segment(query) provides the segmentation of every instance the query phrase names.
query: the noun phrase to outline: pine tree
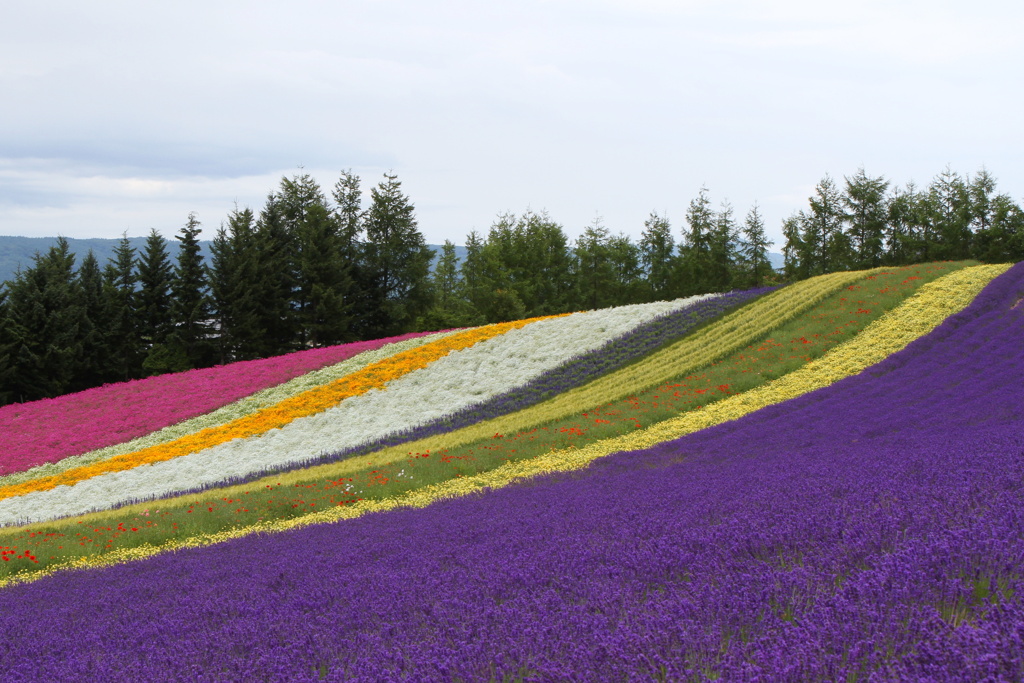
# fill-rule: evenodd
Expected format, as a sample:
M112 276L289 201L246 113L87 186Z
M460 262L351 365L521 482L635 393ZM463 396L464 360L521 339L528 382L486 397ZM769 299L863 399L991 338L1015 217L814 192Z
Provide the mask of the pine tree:
M615 283L612 305L617 306L644 302L645 296L643 270L640 263L640 254L638 246L626 234L620 233L609 237L608 243L608 249L614 277Z
M640 258L646 278L646 301L669 300L674 298L677 290L674 280L678 268L676 263L675 244L668 219L653 212L645 222L640 244Z
M336 203L335 211L340 242L341 256L348 270L350 283L346 301L350 305L349 315L352 320L353 331L359 327L355 321L366 316L369 309L368 287L361 259L361 242L363 238L365 213L362 206L361 178L348 170L342 171L333 191L333 197Z
M308 173L290 178L283 178L275 202L280 209L285 229L291 237L295 283L293 294L300 346L319 346L338 343L352 339L349 299L352 279L339 217L330 207L318 183ZM346 232L350 231L350 226L346 225Z
M742 234L743 238L739 254L745 278L744 285L752 287L761 287L764 283L766 277L774 271L768 258L768 247L774 243L767 238L764 222L756 202L745 218Z
M848 269L852 259L850 241L843 229L844 215L842 207L842 197L830 176L826 174L816 187L814 196L810 197L810 213L804 216L804 240L807 245L816 247L812 253L814 261L810 270L810 275L815 275Z
M415 320L426 311L430 304L429 271L433 254L418 229L413 206L401 189L401 184L393 174L385 174L385 179L370 191L372 200L365 221L366 240L363 255L372 310L363 322L363 338L378 338L406 332L413 328Z
M166 353L164 346L172 329L171 310L171 281L173 273L167 251L167 240L153 228L146 240L145 247L138 264L138 276L139 288L137 299L137 310L139 333L145 355L142 368L149 374L154 374L164 371L163 357Z
M501 286L501 282L495 282L494 275L497 270L497 263L492 263L492 252L487 249L487 243L474 229L466 237L466 257L462 262L460 268L464 290L474 325L489 321L489 313L492 307L492 293Z
M221 225L211 244L211 260L209 274L213 313L217 330L216 339L220 363L259 358L265 332L261 324L262 311L265 305L264 289L271 275L261 271L254 216L251 209L239 210L237 205L228 216L227 226Z
M539 212L528 211L520 216L516 224L514 245L520 256L519 276L513 283L523 302L526 316L548 315L568 312L575 309L573 280L572 276L573 258L568 239L562 226L556 222L544 211Z
M123 235L111 258L104 269L104 290L109 309L109 333L108 337L109 355L108 362L111 381L123 381L142 376L142 352L137 314L138 296L136 289L137 279L135 251L127 237Z
M201 232L200 223L194 213L190 213L186 223L177 236L180 245L171 283L172 301L170 312L172 330L165 346L167 353L164 363L167 371L179 371L212 365L214 358L211 324L213 311L209 290L209 280L207 270L204 265L198 237Z
M264 332L259 338L249 340L257 357L266 357L286 353L298 348L299 330L298 318L295 305L297 282L295 271L295 248L293 235L289 232L282 210L271 193L257 223L255 236L256 274L255 287L259 294L258 327Z
M580 306L590 310L611 307L615 292L615 276L609 247L610 233L599 218L595 218L591 225L586 228L576 242L574 253L577 267L576 276Z
M928 189L926 200L930 230L925 236L925 260L956 260L968 258L970 254L972 236L970 229L972 208L969 188L963 178L948 168L934 178Z
M877 267L881 264L884 251L884 243L888 210L886 199L889 183L882 177L868 177L862 166L852 178L845 178L846 186L842 200L845 210L845 219L848 226L846 234L851 245L853 257L852 266L857 269L865 269Z
M929 228L925 197L917 189L912 181L903 188L896 189L888 201L886 221L884 265L902 265L919 262L926 260L930 242L925 234Z
M715 225L715 215L708 197L708 188L702 187L697 198L691 200L686 215L688 229L684 234L684 240L680 249L681 285L680 294L691 295L712 291L709 286L710 250L709 240Z
M17 402L56 396L68 391L79 374L82 355L81 337L86 323L85 313L74 271L74 257L65 238L60 237L45 255L36 254L33 266L25 271L20 271L10 286L8 303L9 333L12 337L10 381L7 390Z
M433 304L426 314L418 321L417 326L422 330L437 330L468 326L474 323L474 316L469 306L464 283L461 276L455 246L450 240L446 240L442 248L441 256L431 276L431 285Z
M733 208L729 203L724 202L720 211L715 214L713 228L708 237L708 265L705 285L708 291L719 292L727 291L731 288L737 259L739 231L733 217Z
M809 249L807 244L804 240L805 234L803 227L805 223L805 216L800 210L784 220L782 230L785 241L783 248L784 264L784 273L786 278L790 280L806 279L809 275L812 249Z
M13 325L10 319L8 299L9 295L9 283L0 283L0 406L16 401L16 397L13 390L16 369L15 364L16 346Z
M107 380L117 378L111 365L110 333L111 327L111 303L105 290L103 278L97 261L91 249L81 263L77 275L77 287L84 316L80 332L81 354L75 379L72 383L71 390L75 391L102 385Z

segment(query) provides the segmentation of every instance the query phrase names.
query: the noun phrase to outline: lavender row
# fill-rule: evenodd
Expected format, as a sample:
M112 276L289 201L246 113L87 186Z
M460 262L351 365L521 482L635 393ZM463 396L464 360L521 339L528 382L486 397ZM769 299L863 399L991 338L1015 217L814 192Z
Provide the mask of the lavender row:
M97 571L60 575L0 592L0 672L5 680L331 681L528 680L1018 680L1024 677L1024 323L1024 263L993 281L970 307L884 363L825 389L647 451L609 457L580 473L552 476L481 495L263 538L250 538Z

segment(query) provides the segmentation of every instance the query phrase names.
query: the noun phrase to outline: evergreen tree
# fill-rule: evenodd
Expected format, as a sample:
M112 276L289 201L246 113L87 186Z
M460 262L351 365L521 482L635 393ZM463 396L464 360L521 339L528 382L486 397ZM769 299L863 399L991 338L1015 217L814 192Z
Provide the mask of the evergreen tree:
M263 333L258 339L249 339L256 357L266 357L286 353L298 348L299 322L295 307L297 280L294 267L295 259L294 236L289 232L283 209L271 194L256 224L255 245L257 279L254 283L259 294L258 327Z
M680 249L681 285L680 293L687 296L711 291L709 286L710 250L710 236L715 228L715 217L706 187L702 187L697 198L691 200L686 215L688 231L684 233L684 240Z
M884 251L884 243L888 210L886 199L889 183L882 177L868 177L862 166L852 178L845 178L846 186L842 201L846 210L847 235L852 247L854 268L859 269L875 268L881 264Z
M365 219L366 241L363 254L370 300L373 308L363 321L363 338L377 338L403 333L413 328L415 319L426 311L430 304L429 269L433 255L418 228L414 213L414 207L401 190L401 184L393 174L385 174L385 179L371 190L371 204Z
M733 274L736 268L736 260L739 247L738 242L739 231L735 223L732 206L727 203L723 203L721 210L715 214L712 231L708 235L708 257L705 286L707 291L718 292L728 291L732 287Z
M782 232L786 241L783 248L784 264L784 273L786 278L790 280L797 279L804 279L809 277L812 250L804 240L805 236L803 228L805 221L805 216L801 210L784 220Z
M615 272L611 258L610 241L610 233L599 218L595 218L591 225L587 227L578 239L574 250L577 267L577 286L580 306L590 310L611 307L616 296Z
M927 237L929 226L925 198L917 189L912 181L903 188L897 189L888 201L885 240L886 250L882 261L888 265L902 265L924 261L927 257L929 241Z
M228 216L227 225L219 228L211 245L211 260L209 275L213 313L217 330L217 345L221 363L259 358L267 349L265 330L263 326L266 302L273 299L271 283L276 279L275 275L265 270L261 264L262 255L258 244L254 215L251 209L239 210L237 205Z
M1018 247L1021 240L1021 210L1008 195L996 192L996 179L984 168L967 181L968 193L970 198L972 243L971 253L974 258L992 263L1021 260L1021 252Z
M173 329L165 346L167 356L162 360L166 371L179 371L212 365L214 358L211 324L213 311L209 290L209 278L202 259L198 236L201 232L200 223L194 213L190 213L186 223L177 237L180 243L176 264L171 282L172 302L170 313Z
M138 264L138 279L139 285L137 310L139 334L146 358L143 362L143 367L149 375L164 371L161 359L166 353L164 345L172 329L171 310L171 281L173 273L167 251L167 240L153 228L146 240L145 247Z
M17 348L14 333L13 325L10 319L8 299L8 283L0 283L0 406L16 401L16 397L13 391L13 386L16 371L15 360Z
M842 206L842 197L831 177L826 174L816 187L814 196L810 197L810 213L804 216L804 242L809 247L813 246L810 274L814 275L848 269L852 258L849 238L843 230L843 224L845 217Z
M126 236L122 237L104 270L104 290L109 309L108 362L111 381L125 381L142 375L142 353L137 314L138 296L136 290L137 278L135 250Z
M746 216L742 230L743 237L739 253L744 279L744 286L751 287L762 287L766 277L774 271L768 258L768 248L774 243L767 238L764 222L756 202Z
M492 321L493 296L496 290L508 287L508 276L500 271L500 267L487 243L474 229L466 237L466 256L460 267L463 287L474 325Z
M442 248L441 256L431 276L431 286L433 303L430 309L418 322L418 327L422 330L437 330L469 326L473 323L475 317L470 309L459 267L455 246L450 240L446 240Z
M963 178L948 168L934 178L928 189L926 200L929 228L925 236L925 249L924 260L958 260L968 258L970 254L972 236L970 229L972 208L969 188Z
M91 249L81 263L77 275L77 287L84 316L80 333L81 354L78 370L70 390L76 391L101 385L110 379L116 379L116 373L111 363L110 331L112 326L111 313L111 303L105 290L103 277L94 254Z
M350 283L346 301L350 304L349 315L354 321L365 317L369 309L368 287L361 259L361 242L363 238L363 224L365 213L362 206L361 178L350 171L342 171L333 191L333 197L336 203L335 214L338 225L338 234L340 241L341 256L348 270ZM359 327L353 322L353 329Z
M676 263L675 244L669 220L653 211L645 223L639 247L641 264L646 278L646 301L670 300L676 297L676 289L674 278L678 268Z
M350 320L352 280L350 253L351 244L346 244L342 232L342 221L345 217L341 216L331 208L318 183L308 173L290 178L283 178L275 202L279 208L292 246L295 283L293 294L300 346L320 346L340 343L353 339ZM346 233L352 227L346 225Z
M608 249L615 280L615 294L612 305L618 306L644 302L645 298L643 271L640 261L640 254L638 246L626 234L621 233L610 236L608 243Z
M62 395L72 386L81 369L82 348L81 337L86 321L84 309L74 272L74 257L65 238L60 237L56 245L50 248L46 255L35 254L33 266L25 271L20 271L10 286L8 305L11 365L7 391L17 402Z
M504 253L505 264L514 264L512 285L524 305L526 317L556 314L571 311L574 307L573 258L568 239L561 225L556 222L544 211L538 213L528 210L517 219L513 233L512 254Z

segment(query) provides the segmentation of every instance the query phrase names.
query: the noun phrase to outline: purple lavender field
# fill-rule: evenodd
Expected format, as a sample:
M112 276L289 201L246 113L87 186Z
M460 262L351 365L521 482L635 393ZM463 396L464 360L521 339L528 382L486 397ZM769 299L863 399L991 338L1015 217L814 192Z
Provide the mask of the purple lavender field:
M1024 677L1024 287L1024 264L1019 264L988 286L971 306L910 347L860 375L797 399L643 452L610 456L581 473L548 477L469 498L173 554L101 570L67 573L0 591L0 679L7 681L381 681L538 681L725 680L729 681L1020 680Z

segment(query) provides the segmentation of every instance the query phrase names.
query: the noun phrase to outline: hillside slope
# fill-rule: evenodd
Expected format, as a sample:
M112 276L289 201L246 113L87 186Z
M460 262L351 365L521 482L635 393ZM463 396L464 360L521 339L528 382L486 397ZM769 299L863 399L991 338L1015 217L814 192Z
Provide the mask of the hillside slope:
M435 501L424 509L400 509L272 536L257 535L93 571L60 574L0 591L1 661L7 679L119 680L139 676L175 681L210 675L219 680L550 679L620 680L624 678L822 680L869 676L963 680L1016 678L1024 674L1013 644L1024 630L1020 567L1024 446L1024 263L999 276L975 298L960 289L972 281L979 290L991 275L937 281L928 296L941 308L974 303L875 366L869 350L902 345L931 328L914 332L913 298L822 357L763 387L784 397L794 383L802 389L790 401L742 403L761 389L727 396L678 420L721 405L725 422L651 448L602 458L588 468L478 495ZM42 642L63 657L40 662L29 644ZM590 446L565 450L568 462Z

